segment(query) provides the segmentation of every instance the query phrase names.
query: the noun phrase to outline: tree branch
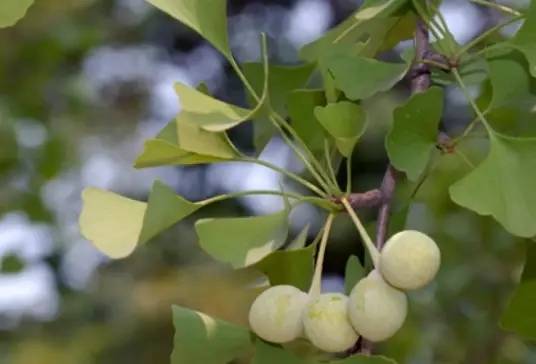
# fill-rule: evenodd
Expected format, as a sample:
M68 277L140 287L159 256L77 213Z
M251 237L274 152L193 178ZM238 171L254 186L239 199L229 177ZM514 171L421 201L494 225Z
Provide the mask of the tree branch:
M411 90L412 94L423 92L431 86L430 68L428 64L421 62L424 59L431 53L429 42L429 33L426 25L422 20L418 20L415 35L416 59L413 67L411 71ZM392 198L396 187L396 178L395 171L392 165L388 164L380 187L381 197L381 203L378 214L377 222L376 245L380 251L386 239L388 231L390 216ZM370 355L373 349L373 343L362 339L360 353Z

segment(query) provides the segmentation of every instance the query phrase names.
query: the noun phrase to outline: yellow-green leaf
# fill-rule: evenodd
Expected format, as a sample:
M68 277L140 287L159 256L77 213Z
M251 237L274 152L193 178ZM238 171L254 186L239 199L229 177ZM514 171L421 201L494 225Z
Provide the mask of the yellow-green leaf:
M195 89L181 83L177 83L174 88L180 99L181 107L181 113L185 112L189 114L189 119L207 130L216 131L220 131L229 129L247 120L251 117L251 110L246 109L220 101Z
M241 268L255 264L274 251L280 248L285 242L288 231L288 210L283 210L274 214L254 217L232 218L212 218L199 220L196 224L196 229L199 239L200 246L215 259L230 264L235 268Z
M137 158L134 164L135 168L142 168L166 165L187 165L213 163L236 158L240 154L232 144L224 132L209 132L202 129L190 121L190 115L187 113L181 113L176 120L171 122L158 134L156 138L145 141L143 151Z
M215 46L229 60L232 56L229 47L227 27L226 0L145 0L186 25L194 30Z
M87 188L82 192L83 205L79 222L82 235L94 244L97 249L112 258L122 258L131 254L139 244L145 242L200 208L203 204L188 201L177 195L168 187L157 181L153 186L148 203L133 200L111 192L95 188Z
M125 257L133 252L137 244L143 224L143 220L146 209L146 204L141 202L126 198L111 192L95 188L87 188L82 192L83 206L79 222L82 235L93 243L95 247L105 254L113 258L120 258Z
M324 107L319 106L315 107L314 112L316 118L324 128L335 140L338 150L343 156L348 157L352 152L357 142L366 130L367 122L366 114L363 108L359 105L346 101L342 101L337 103L331 103Z
M0 0L0 28L12 26L16 24L20 19L24 17L29 8L34 2L34 0Z

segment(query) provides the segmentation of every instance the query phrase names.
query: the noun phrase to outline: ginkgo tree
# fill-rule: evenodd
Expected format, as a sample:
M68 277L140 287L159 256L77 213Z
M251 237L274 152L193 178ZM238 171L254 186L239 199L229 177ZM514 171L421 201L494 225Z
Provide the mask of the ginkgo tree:
M252 268L267 276L266 289L253 304L250 314L250 327L242 327L181 306L172 307L175 336L171 363L225 364L243 357L255 364L272 363L395 363L391 358L371 354L372 343L389 339L403 324L410 303L405 292L427 285L439 270L441 245L422 232L404 230L402 223L394 235L388 237L394 190L399 181L408 181L416 192L438 160L452 153L471 170L448 188L452 202L475 213L491 217L512 235L530 239L536 235L536 141L530 121L536 100L532 91L536 74L536 1L526 9L515 9L486 0L468 0L504 13L505 21L480 34L468 44L458 45L439 10L441 0L368 0L347 19L299 51L303 63L290 66L270 64L266 35L260 34L260 63L238 64L229 45L225 0L146 0L202 36L221 53L241 81L248 98L244 105L233 105L214 98L202 84L195 88L178 82L174 87L181 105L180 114L147 142L134 163L135 168L237 162L257 164L273 170L293 183L293 189L246 191L216 196L200 201L189 201L161 182L155 181L146 203L88 186L82 193L81 233L103 253L114 259L124 258L163 231L206 206L249 195L277 195L285 202L282 210L266 216L203 218L194 223L200 247L216 260L236 269ZM385 152L390 162L378 187L367 191L355 191L352 185L352 156L363 135L375 126L367 107L367 99L409 80L412 94L393 111L391 128L385 136ZM368 254L366 262L350 256L346 269L346 293L321 293L323 260L335 216L348 214ZM532 339L536 338L535 252L529 248L523 277L501 320L502 327ZM475 116L458 135L448 135L441 127L446 86L460 88ZM289 234L289 214L299 204L309 204L325 212L326 219L315 240L308 241L308 225L291 241ZM305 167L301 175L258 158L265 146L275 136L285 141ZM0 27L12 26L25 14L32 0L3 0L0 4ZM484 159L474 164L460 148L475 132L484 132L490 147ZM234 145L227 132L244 123L252 123L255 153L249 155ZM378 209L374 240L359 216L363 207ZM397 61L387 61L381 56L407 39L413 39L413 46L404 50ZM504 27L520 21L521 26L514 35L505 39L492 37ZM293 340L304 340L317 349L298 352L288 347ZM513 111L514 118L504 119L505 110ZM481 85L481 92L475 97L473 85ZM347 175L345 186L340 183L339 175Z

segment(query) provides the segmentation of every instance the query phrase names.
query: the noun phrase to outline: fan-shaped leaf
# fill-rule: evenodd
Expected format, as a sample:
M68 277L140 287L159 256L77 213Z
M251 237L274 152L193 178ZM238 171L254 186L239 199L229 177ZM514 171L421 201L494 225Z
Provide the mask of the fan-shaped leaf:
M173 323L175 328L174 345L173 351L171 355L171 364L195 363L204 364L227 364L234 359L244 356L252 347L249 330L245 328L220 320L211 317L203 313L177 306L173 306Z
M288 231L288 210L283 210L275 214L253 217L208 219L199 220L196 224L196 229L199 239L200 246L210 255L217 260L231 264L235 268L241 268L255 264L284 244Z
M453 201L462 206L475 211L482 215L491 215L511 233L518 236L529 237L536 236L536 188L536 138L516 138L490 131L490 150L486 159L470 173L450 187L450 195Z
M343 156L348 157L352 152L357 142L366 130L367 122L366 114L362 107L356 104L346 101L342 101L337 103L331 103L324 107L317 106L314 110L316 118L329 134L335 139L338 150Z
M145 0L153 5L186 25L194 30L215 46L221 53L229 59L232 57L228 42L226 7L226 0Z
M111 192L95 188L87 188L82 192L83 206L79 221L82 235L93 243L95 247L105 254L113 258L122 258L131 254L138 244L145 242L200 208L203 204L190 202L177 195L168 187L157 181L153 186L148 203L145 203L127 198Z
M26 13L29 8L34 2L34 0L2 0L0 3L0 28L12 26L16 24L20 19L24 17Z
M437 142L438 127L443 111L443 93L441 88L433 87L423 93L414 94L405 104L395 109L392 127L386 138L386 148L391 162L396 169L406 172L409 179L415 180L421 175L427 164L432 150Z

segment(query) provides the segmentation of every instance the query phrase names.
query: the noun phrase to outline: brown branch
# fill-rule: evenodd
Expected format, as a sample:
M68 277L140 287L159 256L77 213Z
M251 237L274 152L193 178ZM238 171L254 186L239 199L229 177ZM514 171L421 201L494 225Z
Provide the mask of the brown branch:
M430 54L429 35L427 27L423 21L418 20L415 35L416 61L411 71L411 90L412 94L423 92L430 87L431 83L430 70L429 65L419 61L424 59ZM380 188L382 199L378 214L377 222L376 245L380 251L386 239L388 231L392 198L396 187L396 178L394 168L388 163ZM359 351L363 354L370 355L373 349L373 343L367 340L361 340L361 347Z

